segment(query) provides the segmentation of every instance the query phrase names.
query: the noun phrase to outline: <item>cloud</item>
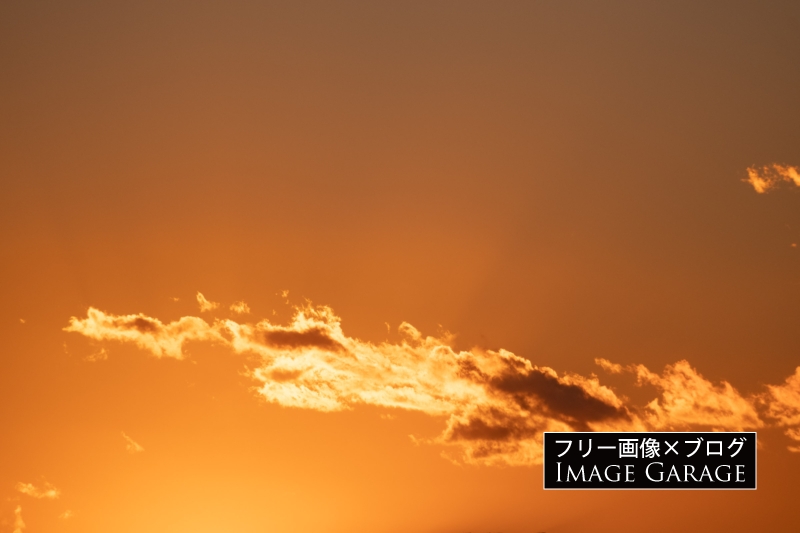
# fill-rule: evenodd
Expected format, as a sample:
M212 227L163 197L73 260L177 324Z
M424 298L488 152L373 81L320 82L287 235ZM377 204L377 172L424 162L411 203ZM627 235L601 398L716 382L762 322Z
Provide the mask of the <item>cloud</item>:
M75 515L74 514L71 510L67 510L61 514L60 517L62 519L67 520L73 517Z
M800 367L797 367L794 374L788 377L782 385L767 385L767 393L762 397L767 406L767 415L776 421L778 425L786 428L785 433L799 445L788 447L792 452L800 452Z
M599 358L595 362L610 373L632 372L640 385L652 385L659 395L645 405L637 406L600 382L599 377L557 372L550 367L540 366L507 350L455 350L451 335L426 336L406 322L399 325L400 342L371 343L345 335L339 318L329 307L306 304L297 308L288 325L276 324L267 319L252 323L216 319L211 325L199 317L185 317L167 324L143 315L111 315L90 307L86 319L71 318L68 330L96 339L132 342L157 357L183 358L183 343L192 340L212 341L227 346L233 353L253 355L247 373L257 386L257 394L266 401L277 405L328 412L353 409L363 405L420 412L443 419L443 431L436 437L416 441L444 445L461 463L520 465L538 464L542 458L542 431L634 431L678 429L746 430L765 426L756 408L757 398L745 398L729 382L711 383L683 360L666 367L660 375L641 365L624 366ZM797 380L797 416L800 422L800 376Z
M216 340L220 338L218 332L209 326L203 319L195 317L185 317L165 325L160 321L142 314L130 315L111 315L94 308L89 308L86 319L71 318L68 326L63 329L69 332L76 332L95 340L109 340L131 342L159 357L169 357L180 359L184 357L182 350L183 343L190 340Z
M198 317L187 317L165 324L157 319L141 315L111 315L90 307L85 320L72 317L66 329L99 340L129 341L159 357L183 358L183 344L190 340L210 340L228 345L233 352L259 355L260 362L248 371L258 385L258 394L267 401L285 406L326 411L346 410L363 405L418 411L446 419L444 432L432 441L457 446L466 462L532 464L541 459L541 431L547 429L595 429L618 423L628 428L635 420L612 390L600 385L596 378L557 374L553 369L533 365L530 361L504 350L454 351L450 336L426 337L407 322L398 327L402 342L374 344L346 336L341 327L341 320L329 307L307 305L297 308L290 325L278 325L266 319L254 324L225 320L210 324Z
M231 345L238 352L253 352L262 355L262 363L250 373L260 384L259 392L268 401L282 405L328 411L350 409L361 404L418 411L446 418L445 430L434 442L458 445L463 461L480 463L531 464L541 459L541 431L605 427L609 422L632 423L631 417L615 394L594 380L570 375L559 376L552 368L534 366L531 362L505 350L495 351L487 350L455 351L448 337L425 337L408 323L399 326L402 342L373 344L347 337L342 331L340 321L328 307L306 307L299 310L291 325L283 327L264 321L252 326L227 322L226 327L232 333Z
M210 311L215 309L219 307L219 303L209 301L204 297L202 293L197 292L196 298L198 302L201 312Z
M606 359L602 358L595 358L594 362L603 369L607 372L614 374L618 374L623 372L623 368L622 365L614 363Z
M245 314L250 313L250 308L244 301L240 301L235 303L230 306L230 310L238 314Z
M21 506L18 505L15 509L14 514L15 514L14 527L14 533L22 533L26 526L22 518L21 510Z
M764 193L783 182L793 183L800 188L800 172L797 167L777 164L773 164L760 167L747 167L748 178L743 180L751 185L758 194Z
M30 483L25 483L19 482L16 486L16 490L31 497L38 499L57 499L60 495L60 490L45 481L41 487L37 487Z
M105 348L101 348L98 352L93 353L84 357L83 360L89 362L94 362L106 360L108 359L108 354Z
M658 430L674 430L706 426L717 430L738 431L758 428L764 425L759 416L755 406L756 398L746 399L733 387L727 382L723 381L717 385L704 378L684 360L667 366L662 375L654 374L643 365L637 365L632 367L640 384L648 383L659 389L662 395L646 405L644 416L649 427Z
M144 448L127 435L126 433L122 432L122 435L126 441L126 449L129 453L134 454L143 452Z

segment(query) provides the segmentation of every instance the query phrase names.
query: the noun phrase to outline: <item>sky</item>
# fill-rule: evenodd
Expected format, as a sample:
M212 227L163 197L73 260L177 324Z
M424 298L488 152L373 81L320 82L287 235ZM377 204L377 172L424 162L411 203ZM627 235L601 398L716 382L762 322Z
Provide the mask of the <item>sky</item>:
M800 6L795 2L357 2L145 1L128 3L73 1L0 3L0 494L0 532L514 533L598 531L752 530L797 531L796 493L800 488L800 134ZM757 491L542 491L541 434L545 431L759 431Z

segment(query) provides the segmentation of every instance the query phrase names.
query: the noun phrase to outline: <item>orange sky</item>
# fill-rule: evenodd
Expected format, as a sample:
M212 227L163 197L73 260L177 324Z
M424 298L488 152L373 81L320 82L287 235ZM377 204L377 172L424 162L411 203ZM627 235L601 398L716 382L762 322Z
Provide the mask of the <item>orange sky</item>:
M429 533L724 530L798 531L796 496L800 480L800 176L800 37L798 4L694 3L393 3L137 2L132 4L81 2L6 2L0 5L0 404L0 532L324 532ZM540 430L545 429L756 429L760 437L758 491L545 492L541 489Z

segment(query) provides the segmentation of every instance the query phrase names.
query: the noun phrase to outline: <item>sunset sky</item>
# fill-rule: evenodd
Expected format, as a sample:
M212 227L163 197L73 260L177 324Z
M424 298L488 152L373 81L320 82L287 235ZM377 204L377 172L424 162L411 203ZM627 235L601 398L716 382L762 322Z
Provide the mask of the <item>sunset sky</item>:
M483 2L27 1L0 2L0 533L533 533L675 531L800 531L800 16L798 2ZM542 491L541 442L543 431L759 431L757 491Z

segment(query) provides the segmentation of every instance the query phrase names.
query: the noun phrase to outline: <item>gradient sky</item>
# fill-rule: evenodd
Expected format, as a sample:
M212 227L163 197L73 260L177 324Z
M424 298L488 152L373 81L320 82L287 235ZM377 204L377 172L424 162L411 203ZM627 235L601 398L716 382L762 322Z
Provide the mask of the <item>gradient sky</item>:
M0 532L174 533L235 532L518 533L592 531L799 530L800 452L800 350L800 183L793 180L800 162L800 6L795 2L395 2L160 2L3 2L0 6L0 521ZM516 375L582 394L586 410L565 413L538 392L543 425L701 429L758 428L760 445L758 491L543 492L534 427L504 442L489 459L479 457L455 419L521 426L483 417L481 409L505 405L502 387L449 374L454 359L474 361L500 383L511 375L497 361L514 362ZM317 375L338 408L280 395L300 379L272 359L284 352L356 377L345 385ZM400 381L418 393L455 388L436 406L419 396L392 405L375 391ZM169 325L185 316L207 337L189 339L172 355L157 352L177 334ZM377 366L403 352L402 377L348 364L343 354L357 351ZM266 334L266 345L236 347L219 319ZM437 381L413 382L432 346L445 358ZM296 310L328 306L331 314L311 326L292 321ZM690 417L705 402L717 402L714 421ZM691 410L680 412L670 401L699 390ZM613 415L585 417L590 408L613 409ZM92 307L109 321L89 324ZM249 313L230 309L245 301Z

